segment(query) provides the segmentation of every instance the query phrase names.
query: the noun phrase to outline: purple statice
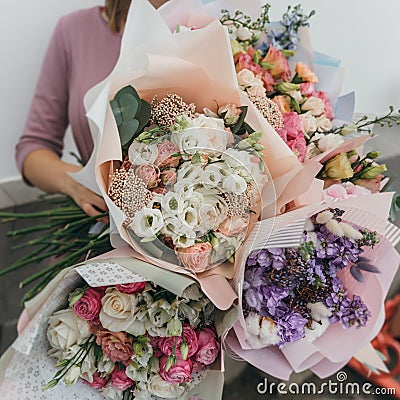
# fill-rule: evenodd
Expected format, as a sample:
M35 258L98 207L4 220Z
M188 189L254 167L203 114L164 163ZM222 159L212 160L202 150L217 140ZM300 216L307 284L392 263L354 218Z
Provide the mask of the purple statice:
M278 334L281 338L281 342L279 343L279 347L283 347L283 344L296 341L304 337L305 326L308 320L299 313L294 311L291 311L283 317L276 321L279 328Z

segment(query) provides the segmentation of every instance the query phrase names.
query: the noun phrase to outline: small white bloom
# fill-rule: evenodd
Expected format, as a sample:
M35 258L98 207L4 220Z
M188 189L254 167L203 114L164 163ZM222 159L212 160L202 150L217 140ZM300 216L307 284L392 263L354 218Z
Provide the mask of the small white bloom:
M317 97L312 96L308 98L307 99L301 106L302 111L310 111L310 112L313 116L317 116L321 115L324 111L325 106L323 100Z
M305 134L308 134L316 132L318 127L316 118L309 112L305 112L307 113L299 114L299 117L302 124L303 130Z
M322 116L317 117L317 121L318 131L321 132L327 132L331 130L332 128L332 124L331 120L324 115L320 115Z
M239 26L236 31L236 35L239 40L244 41L250 40L253 34L250 30L249 28L243 26Z
M222 181L223 177L221 173L221 169L218 165L214 164L210 164L212 165L207 165L203 172L200 183L205 186L207 188L213 188L218 187L218 186Z
M158 397L168 399L176 399L180 398L183 394L185 390L183 386L173 384L163 380L158 374L151 376L148 382L148 389L151 394Z
M128 150L128 154L130 162L134 165L153 164L156 159L158 155L158 150L156 144L147 144L140 142L134 141L130 146Z
M167 300L163 299L159 299L150 306L148 311L149 319L149 323L153 326L162 327L167 324L167 323L174 315L174 311L171 306L171 305Z
M232 192L238 195L242 194L246 191L247 187L247 183L246 183L245 179L244 179L238 175L234 174L231 175L226 177L225 177L222 184L223 188L226 192Z
M175 215L178 213L179 203L181 200L181 196L177 193L171 191L162 196L161 200L162 214L164 218L165 219L169 217L170 216Z
M127 376L131 379L135 381L146 382L148 378L147 370L148 369L144 367L138 368L133 362L126 367L125 371Z
M337 134L329 133L331 134L322 134L318 133L313 137L313 141L317 141L317 145L319 150L323 152L333 149L339 146L340 144L344 142L344 140L342 136Z
M89 382L93 382L93 375L97 370L96 363L96 359L95 357L93 348L91 348L91 349L85 358L82 362L80 375L81 377Z
M100 374L103 373L108 375L111 374L115 367L115 364L111 360L103 358L101 358L98 362L97 369Z
M192 120L193 128L197 127L200 128L209 128L213 129L222 130L223 131L225 127L223 118L218 118L208 117L203 114L201 114ZM204 131L200 130L193 130L197 132L198 132L199 135L203 135Z
M133 230L136 235L140 237L147 238L155 237L164 225L163 215L159 209L152 209L146 207L136 212L136 213L131 224L129 225Z
M302 103L304 100L304 99L300 91L301 90L292 90L285 93L295 99L298 103Z
M64 376L64 382L65 382L67 386L73 386L77 381L80 376L81 370L79 366L77 365L73 365L73 366L69 368Z
M318 321L312 321L311 327L309 328L306 326L304 330L304 337L308 342L312 342L314 341L324 333L328 328L330 326L329 319L325 317L323 317Z
M250 154L246 151L242 151L230 148L223 153L221 157L225 162L228 166L234 169L240 167L249 167L251 164L251 158Z

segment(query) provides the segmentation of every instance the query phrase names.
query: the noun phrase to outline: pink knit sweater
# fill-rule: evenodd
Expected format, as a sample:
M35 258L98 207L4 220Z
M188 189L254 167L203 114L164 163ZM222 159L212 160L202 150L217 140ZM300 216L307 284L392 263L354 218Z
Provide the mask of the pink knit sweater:
M34 150L44 148L52 150L58 155L62 154L64 137L66 128L70 123L77 148L84 163L89 159L93 145L83 105L83 97L90 88L105 78L111 71L117 61L120 49L121 35L112 33L101 15L99 6L87 9L76 11L61 18L56 27L48 47L23 133L16 147L16 158L18 167L21 172L24 158Z

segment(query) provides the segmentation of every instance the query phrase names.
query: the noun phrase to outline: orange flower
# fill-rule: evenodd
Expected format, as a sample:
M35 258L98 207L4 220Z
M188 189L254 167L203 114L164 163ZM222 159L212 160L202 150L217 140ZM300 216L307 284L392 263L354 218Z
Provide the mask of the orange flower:
M268 68L271 74L274 79L281 79L287 81L290 75L289 66L287 58L283 55L281 51L271 45L266 55L261 62L263 62L274 65L271 69Z
M304 64L300 62L299 61L296 65L295 70L299 77L303 79L303 80L307 82L316 83L318 82L318 78L314 72L307 66Z
M271 100L278 106L279 110L282 114L287 113L291 111L290 106L290 100L288 96L278 95L280 96L276 96Z

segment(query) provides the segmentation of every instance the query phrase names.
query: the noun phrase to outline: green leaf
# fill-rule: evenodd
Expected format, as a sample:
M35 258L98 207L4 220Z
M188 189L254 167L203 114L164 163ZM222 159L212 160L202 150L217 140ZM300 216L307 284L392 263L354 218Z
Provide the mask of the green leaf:
M122 146L126 145L134 136L139 126L139 121L135 119L134 119L127 121L123 121L119 128L119 131L121 143Z
M243 111L242 112L237 122L231 129L233 134L237 134L241 128L246 116L248 107L247 106L243 106L239 108Z
M139 101L140 99L140 98L136 90L130 85L128 85L118 91L114 98L115 98L115 100L119 101L119 100L122 95L127 94L132 95L135 99Z
M123 120L122 121L122 116L120 107L118 103L115 99L114 99L110 101L110 105L112 109L117 126L120 126Z
M119 97L118 102L120 106L120 110L124 121L128 121L134 119L139 107L139 102L133 95L129 94L123 94Z

